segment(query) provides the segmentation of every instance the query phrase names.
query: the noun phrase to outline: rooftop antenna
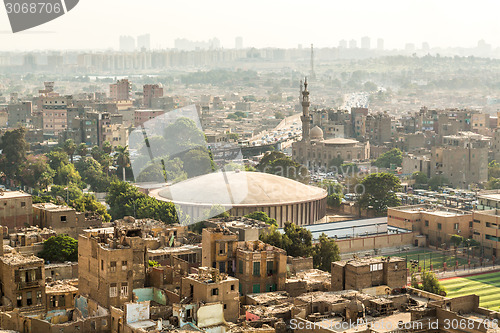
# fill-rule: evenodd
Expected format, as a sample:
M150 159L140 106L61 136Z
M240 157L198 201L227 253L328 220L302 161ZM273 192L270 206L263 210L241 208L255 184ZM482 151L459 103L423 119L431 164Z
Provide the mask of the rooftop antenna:
M314 69L314 51L313 44L311 44L311 51L310 64L311 66L310 77L313 81L314 80L316 79L316 75Z

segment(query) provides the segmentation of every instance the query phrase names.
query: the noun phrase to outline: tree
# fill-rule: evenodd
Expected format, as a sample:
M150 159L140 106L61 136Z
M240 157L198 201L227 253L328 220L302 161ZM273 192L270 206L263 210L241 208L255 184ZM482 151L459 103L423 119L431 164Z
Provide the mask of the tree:
M54 179L54 184L59 185L63 185L74 184L78 186L84 188L82 187L86 184L82 184L82 180L80 175L73 164L69 163L70 164L63 165L56 169L56 173Z
M296 162L282 152L275 151L266 153L259 163L256 167L259 171L276 175L284 177L302 182L308 182L308 172L307 168Z
M73 201L74 201L83 196L83 193L79 187L74 184L69 184L68 186L62 185L52 185L50 191L47 193L60 201L62 200L68 204Z
M199 129L194 121L187 118L183 117L178 119L172 124L166 127L164 133L164 137L166 144L167 152L183 152L201 146L205 146L205 137L203 131Z
M63 145L63 149L64 151L70 158L71 163L73 163L73 157L77 148L77 146L72 139L69 139L65 141Z
M415 180L415 184L419 185L426 184L427 184L428 180L427 176L425 173L418 171L417 171L412 174L411 178Z
M53 181L53 177L55 176L55 172L49 166L47 157L44 155L28 155L26 161L23 165L20 171L20 176L21 174L23 184L30 187L38 190L42 189L43 190L47 188Z
M340 170L341 165L345 162L343 160L340 156L332 158L329 162L328 165L330 168L335 167L338 169L336 170Z
M82 143L78 145L75 152L76 152L76 154L82 157L86 156L88 153L88 149L85 143Z
M450 242L452 243L456 250L458 246L464 242L464 238L462 236L455 234L450 236Z
M67 154L62 150L59 148L57 148L48 153L47 155L49 162L50 167L54 170L57 170L63 166L68 164L69 162L69 158Z
M439 187L441 187L445 185L448 181L444 176L440 175L434 175L436 176L432 176L428 181L428 184L431 189L435 191L439 189Z
M342 200L343 195L338 193L334 193L327 196L327 205L332 208L338 208L341 206Z
M313 260L314 268L316 268L327 272L331 272L331 264L332 262L340 260L340 251L338 245L334 239L329 239L323 232L320 236L318 243L314 245L313 252Z
M291 222L286 222L284 228L284 232L283 234L279 232L276 226L272 225L267 233L261 235L259 240L282 249L286 251L288 255L296 257L300 256L303 257L308 257L313 254L312 239L312 235L310 231Z
M198 176L212 172L214 170L214 166L208 150L204 147L201 147L192 149L185 153L183 157L181 158L183 162L184 170L187 174L189 178Z
M65 235L58 235L51 237L44 242L42 251L38 253L38 256L49 262L55 262L78 261L78 241L69 236Z
M399 206L401 203L396 194L400 187L400 180L395 175L388 173L375 173L367 176L361 181L362 192L358 201L361 208L373 208L377 213L382 214L386 212L388 207Z
M264 212L260 211L257 211L253 212L244 216L245 217L253 219L262 221L270 225L278 226L277 223L276 219L272 218L271 218Z
M128 148L128 146L122 147L124 146L118 146L115 148L116 154L115 158L117 166L122 169L123 181L125 181L126 175L126 168L130 167L130 158Z
M79 212L93 212L99 214L103 222L111 222L111 217L108 213L106 208L104 205L97 201L95 196L91 194L84 194L84 195L71 202L71 206L72 206Z
M106 192L111 183L115 178L107 176L103 171L103 169L99 162L90 156L86 156L79 160L75 165L77 170L81 176L84 182L90 185L92 191L99 192Z
M375 166L382 168L390 168L392 164L396 166L397 167L401 166L402 162L402 152L398 148L394 148L379 156L374 163Z
M104 153L109 155L113 151L113 147L109 141L104 141L102 144L102 150Z
M429 270L426 270L421 273L421 280L422 284L420 286L419 284L419 289L432 293L439 295L446 295L446 293L445 289L437 278L434 272L433 272Z
M7 177L13 179L17 179L20 177L19 173L22 166L26 160L26 153L29 148L29 144L25 141L25 134L26 130L23 126L17 129L5 132L0 139L0 150L2 150L2 154L0 156L0 170L4 172Z

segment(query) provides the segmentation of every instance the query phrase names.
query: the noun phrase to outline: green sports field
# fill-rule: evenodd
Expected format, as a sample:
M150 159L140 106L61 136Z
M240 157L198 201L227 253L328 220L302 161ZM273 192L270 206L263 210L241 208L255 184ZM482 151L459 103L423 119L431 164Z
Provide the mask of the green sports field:
M465 277L461 277L442 280L441 283L446 289L448 297L453 297L462 296L470 294L475 294L480 296L480 306L493 310L498 311L500 307L500 272L492 272L494 273L489 273Z
M445 254L441 251L416 250L416 251L403 252L392 255L408 259L408 268L410 268L411 264L410 260L419 260L419 266L423 269L430 269L431 262L434 270L443 268L443 263L446 262L448 269L452 269L455 265L455 257L453 252L449 251ZM467 258L458 257L457 259L460 266L467 264ZM475 260L471 259L471 263L475 263Z

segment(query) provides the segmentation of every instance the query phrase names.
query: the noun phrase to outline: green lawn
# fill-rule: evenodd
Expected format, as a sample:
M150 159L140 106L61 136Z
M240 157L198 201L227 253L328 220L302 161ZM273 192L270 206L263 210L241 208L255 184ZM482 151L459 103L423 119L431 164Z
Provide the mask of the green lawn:
M448 269L452 269L455 265L455 257L452 251L447 252L445 256L442 251L417 250L415 251L403 252L391 255L408 259L408 268L412 267L411 266L410 260L419 260L419 266L423 269L430 269L431 262L434 270L443 268L443 262L446 262ZM457 259L460 266L467 264L467 258L458 257ZM471 258L471 264L475 263Z
M461 277L442 280L441 283L445 287L449 297L453 297L462 296L470 294L475 294L480 296L480 306L493 310L498 311L500 308L500 272L496 272L466 277Z

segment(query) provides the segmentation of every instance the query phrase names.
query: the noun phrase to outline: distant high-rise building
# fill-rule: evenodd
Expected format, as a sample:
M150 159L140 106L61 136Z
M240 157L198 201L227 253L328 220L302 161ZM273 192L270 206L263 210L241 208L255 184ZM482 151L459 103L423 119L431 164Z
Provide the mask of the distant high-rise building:
M120 36L119 41L119 50L125 52L133 52L135 49L135 40L133 37L129 36Z
M378 38L377 41L377 49L379 50L383 50L384 48L384 39L380 38Z
M343 49L347 48L348 44L348 42L347 41L343 39L344 40L340 40L339 43L339 48L343 48Z
M150 48L150 34L145 34L137 37L137 48L140 50L149 50Z
M415 44L413 43L406 43L405 47L405 51L410 52L414 52L415 50Z
M370 37L369 37L366 36L361 38L361 48L364 49L370 49L371 47L371 42Z
M235 38L235 49L242 49L243 47L243 38L240 36L239 36Z
M219 39L215 37L213 39L209 40L209 49L219 49L221 48L221 44Z
M357 48L357 44L356 40L353 39L349 41L349 48L353 49L356 48Z
M422 50L425 51L429 51L430 49L429 43L427 42L423 42L422 45Z

